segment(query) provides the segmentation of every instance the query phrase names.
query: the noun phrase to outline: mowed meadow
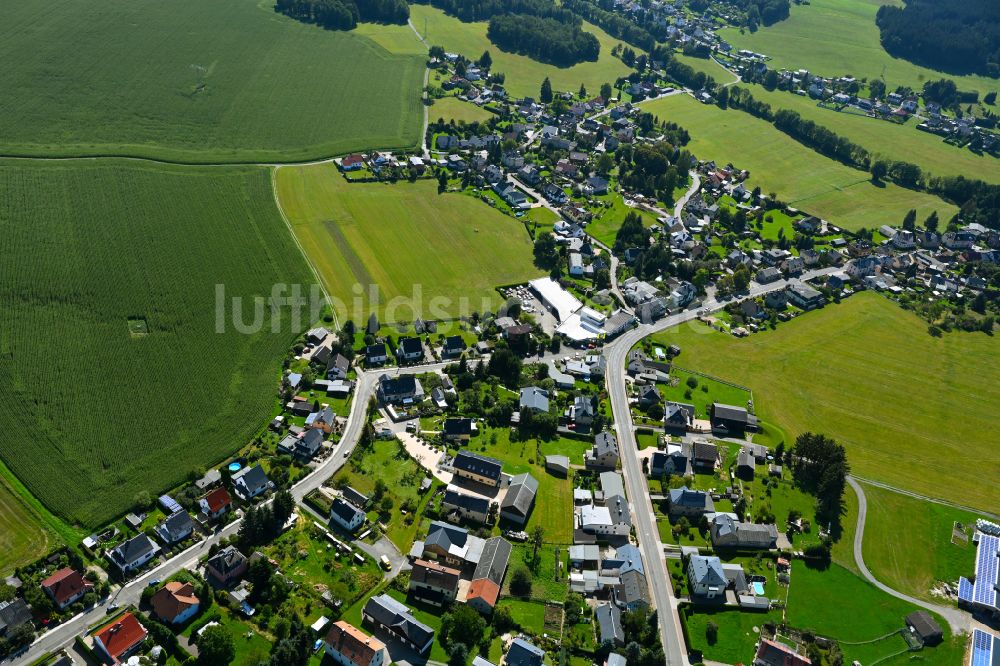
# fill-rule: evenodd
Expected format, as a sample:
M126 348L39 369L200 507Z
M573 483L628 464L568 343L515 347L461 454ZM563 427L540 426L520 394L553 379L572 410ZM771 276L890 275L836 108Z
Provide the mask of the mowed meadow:
M274 333L266 310L262 332L241 334L226 317L223 334L217 330L216 284L224 284L227 297L269 296L274 283L310 283L308 270L275 205L268 169L247 167L183 168L107 160L54 162L0 161L0 365L0 457L33 494L65 521L91 528L127 511L141 489L155 495L234 452L264 426L274 407L282 356L307 321L295 326L286 318ZM247 302L242 320L252 323L253 310Z
M925 81L949 77L963 90L978 90L981 97L990 91L1000 90L1000 80L979 76L954 76L916 65L906 60L892 57L881 45L880 33L874 17L883 4L902 6L902 0L811 0L803 4L792 3L789 18L771 26L761 28L754 33L731 28L720 30L720 35L738 49L748 49L772 57L767 66L774 68L806 69L815 74L826 77L852 75L858 78L883 78L890 90L901 85L920 89Z
M600 54L597 62L582 62L570 67L559 67L539 62L528 57L502 51L487 38L487 22L463 22L429 5L411 4L410 9L412 23L430 45L440 45L448 51L458 53L476 61L484 51L489 51L493 62L492 71L505 73L505 87L510 95L517 97L529 96L538 98L542 81L548 76L554 90L577 93L581 84L585 85L589 94L596 97L603 82L613 84L618 77L627 76L631 70L617 58L611 55L612 48L619 42L596 26L583 22L584 31L594 34L600 42Z
M993 423L1000 407L1000 342L984 334L951 333L939 338L930 337L924 321L877 294L864 292L744 340L718 333L701 324L685 325L657 336L662 342L681 346L680 365L751 387L757 413L767 422L779 426L790 439L805 431L821 432L846 445L853 474L971 507L995 511L1000 464L993 442Z
M278 168L276 178L279 203L291 223L292 229L330 294L345 305L338 314L352 318L366 318L369 305L389 321L412 320L418 316L447 319L459 316L459 298L467 298L470 312L498 306L502 301L495 288L500 285L523 282L541 274L532 264L532 242L522 223L489 207L470 196L454 193L438 194L436 180L420 180L414 183L348 183L332 164ZM378 285L379 302L370 299L369 285ZM403 307L390 307L392 299L402 299ZM361 309L355 313L355 298L360 299ZM419 290L419 302L411 298ZM438 310L431 301L437 298Z
M415 34L406 26L364 26L352 32L328 31L287 18L255 0L109 0L98 2L26 0L6 6L0 32L0 90L0 134L2 155L55 156L141 156L181 162L243 162L308 160L366 148L411 148L419 145L422 117L420 98L426 54Z
M915 209L921 220L936 210L941 219L949 220L958 208L932 195L905 189L892 184L873 185L868 174L826 157L801 144L769 123L738 110L723 110L713 105L705 105L686 95L675 95L643 104L642 108L663 120L675 122L689 131L692 140L686 147L700 159L711 160L749 170L751 185L760 186L765 193L774 192L782 201L846 229L877 228L883 224L899 224L909 209Z

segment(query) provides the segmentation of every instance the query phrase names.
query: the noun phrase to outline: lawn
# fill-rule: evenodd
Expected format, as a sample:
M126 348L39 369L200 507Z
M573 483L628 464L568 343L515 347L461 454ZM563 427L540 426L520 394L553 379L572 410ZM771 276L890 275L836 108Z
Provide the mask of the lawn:
M504 581L503 596L510 597L510 586L515 570L526 567L532 576L531 600L542 602L550 601L560 603L565 602L569 590L567 562L567 547L554 547L547 544L538 550L538 563L532 562L533 548L525 544L515 544L509 561L508 571ZM558 569L556 555L557 551L562 567Z
M633 212L639 214L645 227L649 227L657 223L656 216L648 212L626 206L619 194L607 195L612 202L611 208L596 210L594 219L586 226L586 233L608 247L613 247L618 232L628 213Z
M674 58L678 61L690 66L697 72L701 72L713 78L717 84L722 85L737 82L737 77L714 60L685 55L682 53L675 53Z
M691 141L686 147L699 158L732 163L751 172L750 184L761 187L765 193L772 192L788 204L847 229L876 228L882 224L898 224L909 209L916 209L920 220L936 209L941 219L950 219L957 209L936 197L889 184L881 188L873 185L868 174L830 159L797 142L765 121L738 110L721 110L716 106L703 104L686 95L677 95L650 102L642 107L662 119L676 122L691 133Z
M978 515L865 484L863 488L868 501L868 509L865 528L864 555L865 562L876 578L893 588L917 597L940 603L943 599L930 595L930 588L938 581L955 582L961 576L969 576L975 568L975 547L972 541L952 543L952 526L957 521L967 527L973 525ZM899 524L905 524L907 529L894 529Z
M689 648L693 650L701 650L705 659L728 664L744 663L754 654L755 646L759 637L759 627L765 623L781 623L781 611L770 611L766 613L752 613L735 610L727 610L715 612L693 612L693 606L686 606L681 611L682 622L686 624L690 643ZM716 643L709 645L706 635L706 628L709 622L715 623L718 628Z
M995 480L1000 474L1000 464L992 454L992 417L1000 408L1000 388L993 379L1000 375L1000 360L996 339L982 334L950 333L939 339L927 335L925 322L875 293L865 292L767 331L740 340L695 323L678 327L658 336L660 342L680 345L685 365L753 388L756 411L767 422L776 424L792 438L805 431L823 432L846 446L853 473L920 493L986 509L995 506Z
M532 601L526 601L513 598L504 598L497 605L509 608L513 619L523 630L539 637L544 633L545 617L545 607L544 603Z
M571 464L584 465L584 454L593 446L593 442L589 440L572 439L567 437L560 437L547 442L541 442L541 451L543 456L556 455L564 455L569 458Z
M600 87L605 82L613 84L618 77L627 76L630 70L625 64L610 54L611 50L618 42L599 28L585 22L582 29L597 36L601 46L599 59L595 62L583 62L570 67L561 68L536 61L524 56L503 52L486 37L487 22L464 23L429 5L412 4L410 8L411 21L424 36L428 44L442 46L448 51L455 52L475 60L486 50L490 52L493 64L492 71L506 74L505 87L513 97L538 96L541 83L548 76L555 91L569 91L577 93L581 84L585 85L590 95L597 95Z
M455 96L447 96L436 100L428 109L428 117L432 122L442 119L446 122L452 121L469 123L474 122L484 122L494 117L494 114L469 102L460 100Z
M955 80L961 90L980 90L980 97L988 91L1000 89L1000 81L979 76L953 76L918 66L902 59L893 58L882 48L875 15L881 4L903 4L892 0L812 0L807 4L792 4L790 18L752 33L731 29L720 30L719 35L738 49L748 49L771 56L768 67L796 70L803 68L815 74L828 77L852 75L858 78L884 78L890 91L901 84L920 89L926 80L934 80L945 77Z
M682 368L675 366L671 369L671 377L676 378L676 384L671 386L665 384L658 387L665 400L695 405L696 418L708 419L710 406L716 402L745 408L751 397L750 392L715 379L696 374ZM693 389L688 382L693 381L697 383Z
M540 274L532 263L532 242L521 223L461 194L437 194L437 183L432 180L392 184L350 184L329 164L279 168L276 178L279 201L289 219L294 232L334 299L339 312L359 321L367 320L370 305L375 302L384 321L412 320L419 316L448 319L495 307L502 302L495 286L523 282Z
M0 575L5 576L18 567L32 562L53 549L59 543L58 538L46 525L34 509L28 506L22 498L8 484L6 480L0 477Z
M0 71L0 89L20 91L0 101L0 134L7 155L129 155L193 162L304 160L367 148L412 148L419 144L422 119L421 90L426 55L408 26L365 26L353 32L329 31L276 14L271 3L243 0L225 2L113 0L95 5L80 2L27 0L6 11L0 59L9 64Z
M218 462L247 443L272 415L282 356L297 334L285 308L280 322L262 307L262 326L256 331L250 299L269 294L274 283L308 284L306 268L275 207L267 170L255 168L187 168L108 161L102 163L64 162L32 165L9 162L0 171L0 212L5 238L0 248L0 333L5 361L0 366L0 456L15 475L59 518L88 527L104 524L129 509L137 492L144 490L155 496L188 478L192 471ZM226 314L233 297L241 297L247 332L242 334ZM130 334L129 320L143 319L148 333L137 338ZM225 300L217 305L217 284L225 289Z
M846 663L871 655L874 647L882 656L895 653L893 646L853 645L847 644L873 640L903 627L905 616L919 608L884 593L844 568L834 564L822 571L805 566L801 560L794 560L786 613L787 622L795 628L814 631L821 635L840 640ZM945 642L937 648L928 648L920 654L931 663L957 663L942 658L952 652L947 623L941 618L935 617L945 632Z
M937 176L959 176L973 177L992 183L1000 182L1000 160L987 154L978 155L967 148L946 144L941 137L915 129L919 121L911 120L903 125L859 115L858 111L838 111L818 106L815 99L778 90L772 92L759 85L740 83L750 90L755 98L771 105L773 109L785 108L793 110L804 118L822 125L865 148L873 155L917 164L927 173Z
M482 433L470 441L468 450L496 458L504 464L504 472L508 474L529 473L539 481L539 488L534 507L525 528L529 533L537 525L544 527L546 544L572 544L573 514L572 485L570 480L552 475L544 469L544 458L547 446L553 446L548 450L556 450L567 455L570 450L578 450L577 445L585 442L556 440L550 445L535 440L511 441L509 428L491 429L481 424Z
M393 500L393 508L389 515L387 535L402 553L408 552L420 522L414 519L421 500L419 490L421 481L428 476L425 470L409 457L398 440L375 440L370 451L357 449L348 462L335 476L335 482L342 480L360 492L371 497L377 479L384 481L388 489L385 494ZM400 511L405 502L410 508L406 517Z

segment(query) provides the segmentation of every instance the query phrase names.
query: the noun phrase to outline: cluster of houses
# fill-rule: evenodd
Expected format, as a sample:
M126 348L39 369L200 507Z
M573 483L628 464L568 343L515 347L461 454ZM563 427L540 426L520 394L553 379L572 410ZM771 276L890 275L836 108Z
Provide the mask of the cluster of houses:
M524 527L534 507L539 485L538 480L528 473L514 475L504 474L502 463L496 459L463 449L456 454L449 465L453 478L446 488L441 503L442 512L448 520L484 525L492 521L496 517L517 527ZM464 419L448 420L456 422L451 429L471 421ZM450 424L446 420L446 433Z
M600 341L605 342L618 336L636 324L636 317L624 309L619 309L608 316L584 304L574 295L550 277L533 279L528 285L544 307L550 311L559 323L555 330L568 344L580 347L589 345Z

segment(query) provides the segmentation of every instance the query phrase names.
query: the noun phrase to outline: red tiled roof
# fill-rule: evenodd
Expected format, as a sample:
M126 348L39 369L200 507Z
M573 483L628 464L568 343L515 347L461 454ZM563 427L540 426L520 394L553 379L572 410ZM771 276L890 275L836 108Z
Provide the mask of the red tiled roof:
M198 605L201 601L195 596L193 586L189 583L182 583L178 581L170 581L149 600L156 615L165 620L171 622L179 615L192 606Z
M377 653L385 648L384 644L376 638L369 636L349 623L341 620L331 625L325 640L326 644L352 662L361 666L366 666L370 663Z
M469 601L475 598L480 598L490 606L491 608L495 606L499 596L500 588L491 580L487 578L482 578L474 581L470 584L466 598Z
M211 512L214 513L218 511L225 506L231 504L231 497L226 489L222 488L219 488L212 491L206 495L205 499Z
M80 572L73 570L70 566L57 571L41 582L41 586L48 591L59 605L63 605L82 590L93 586L83 577Z
M342 164L347 165L351 165L361 163L363 162L363 157L359 154L353 154L343 157Z
M118 661L120 657L146 638L147 631L138 621L132 613L128 613L97 631L95 638L99 638L105 649L114 660Z

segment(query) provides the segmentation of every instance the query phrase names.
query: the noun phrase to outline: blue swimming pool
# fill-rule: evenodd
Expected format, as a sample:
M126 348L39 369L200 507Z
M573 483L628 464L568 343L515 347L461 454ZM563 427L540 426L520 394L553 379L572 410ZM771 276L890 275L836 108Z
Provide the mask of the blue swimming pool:
M752 582L751 584L754 594L758 596L764 596L764 583L760 582Z

